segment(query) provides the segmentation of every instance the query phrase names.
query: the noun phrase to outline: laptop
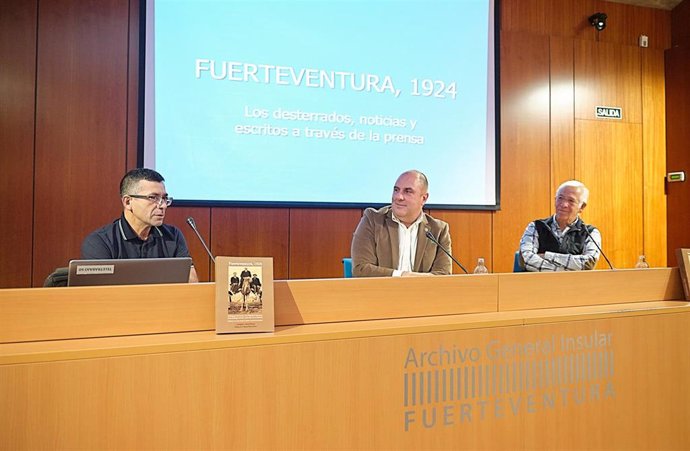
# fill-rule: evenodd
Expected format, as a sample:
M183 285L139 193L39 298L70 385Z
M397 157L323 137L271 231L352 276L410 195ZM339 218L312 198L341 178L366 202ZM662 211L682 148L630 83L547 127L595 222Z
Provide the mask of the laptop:
M189 274L192 263L191 257L181 258L154 258L132 259L82 260L71 260L69 264L68 279L67 286L127 285L136 284L183 283L189 282Z

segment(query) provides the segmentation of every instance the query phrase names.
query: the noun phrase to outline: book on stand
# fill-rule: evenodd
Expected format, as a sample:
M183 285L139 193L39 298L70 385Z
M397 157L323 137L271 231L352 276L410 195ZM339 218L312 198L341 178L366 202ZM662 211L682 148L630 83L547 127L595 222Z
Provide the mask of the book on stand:
M230 257L218 256L216 260L216 333L261 332L269 332L275 330L273 282L273 259L269 257Z

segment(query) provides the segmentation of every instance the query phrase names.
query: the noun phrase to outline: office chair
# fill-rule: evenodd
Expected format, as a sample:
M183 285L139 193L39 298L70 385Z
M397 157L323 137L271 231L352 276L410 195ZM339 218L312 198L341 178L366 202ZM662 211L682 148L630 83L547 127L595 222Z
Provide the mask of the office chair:
M47 277L44 281L43 287L63 287L67 286L68 278L68 267L58 267L49 275Z
M343 269L344 274L343 275L344 278L351 278L352 276L352 258L348 257L342 259Z
M519 251L516 251L514 255L514 261L513 272L526 272L525 268L524 267L521 263L521 256Z

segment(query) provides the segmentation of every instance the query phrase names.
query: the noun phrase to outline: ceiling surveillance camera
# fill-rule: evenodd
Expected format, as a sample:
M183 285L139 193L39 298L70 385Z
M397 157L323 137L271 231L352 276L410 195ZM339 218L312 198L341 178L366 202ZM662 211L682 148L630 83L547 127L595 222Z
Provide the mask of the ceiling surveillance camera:
M598 12L589 17L589 23L599 31L601 31L605 29L606 28L606 24L607 16L605 13Z

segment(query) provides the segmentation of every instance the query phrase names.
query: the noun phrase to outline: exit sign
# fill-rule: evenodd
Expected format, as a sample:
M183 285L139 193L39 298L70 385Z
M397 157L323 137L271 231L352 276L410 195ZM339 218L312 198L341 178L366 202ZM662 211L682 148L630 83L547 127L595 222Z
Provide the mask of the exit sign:
M611 119L615 119L622 120L622 108L617 107L601 106L595 106L595 118Z

